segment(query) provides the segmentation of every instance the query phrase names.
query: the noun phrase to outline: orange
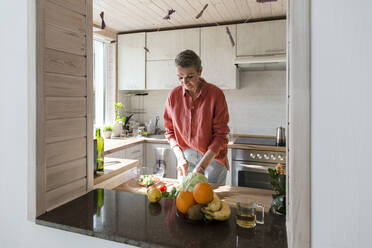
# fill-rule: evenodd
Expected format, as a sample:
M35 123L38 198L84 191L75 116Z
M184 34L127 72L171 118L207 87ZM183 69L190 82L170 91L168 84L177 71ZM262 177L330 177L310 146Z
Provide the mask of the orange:
M176 199L176 204L177 208L181 213L186 214L189 208L194 205L196 204L193 197L193 193L188 191L181 191L178 195Z
M194 188L193 193L193 197L196 202L200 204L207 204L213 200L214 196L212 187L206 182L200 182L202 183L198 183Z

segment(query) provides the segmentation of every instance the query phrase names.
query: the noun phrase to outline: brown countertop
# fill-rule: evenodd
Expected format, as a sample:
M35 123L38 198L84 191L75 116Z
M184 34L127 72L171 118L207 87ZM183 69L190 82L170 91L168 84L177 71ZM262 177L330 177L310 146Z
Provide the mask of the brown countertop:
M137 160L129 159L125 159L113 158L105 157L104 160L104 171L102 172L97 172L95 176L94 177L94 185L96 185L104 181L122 173L131 169L139 165L139 161Z
M258 203L262 203L265 207L265 212L268 212L271 202L274 191L268 190L250 188L244 187L240 187L225 185L212 185L213 189L218 195L222 200L226 201L231 207L235 207L236 203L243 198L250 198L256 200ZM136 193L141 194L146 194L146 187L140 187L138 183L135 178L134 178L118 186L113 189L119 191ZM168 187L180 185L179 184L178 180L169 178L162 178L159 183L164 183Z
M138 137L132 137L130 138L122 138L106 139L104 140L105 144L105 155L110 154L123 149L140 144L147 143L168 144L168 139L161 139L142 137L136 138ZM233 144L236 139L240 136L249 137L257 137L272 138L275 136L252 135L237 134L232 136L232 137L228 144L228 149L238 149L259 150L280 151L285 152L287 147L269 146L252 145L238 144Z

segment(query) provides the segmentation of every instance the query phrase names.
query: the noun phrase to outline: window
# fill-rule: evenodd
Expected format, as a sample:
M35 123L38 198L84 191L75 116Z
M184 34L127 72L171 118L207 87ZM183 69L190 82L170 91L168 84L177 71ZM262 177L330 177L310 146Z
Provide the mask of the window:
M106 100L107 78L107 45L105 42L94 40L93 43L93 76L94 83L93 84L93 96L94 102L93 109L94 107L93 117L94 129L97 127L103 127L107 115L106 110Z

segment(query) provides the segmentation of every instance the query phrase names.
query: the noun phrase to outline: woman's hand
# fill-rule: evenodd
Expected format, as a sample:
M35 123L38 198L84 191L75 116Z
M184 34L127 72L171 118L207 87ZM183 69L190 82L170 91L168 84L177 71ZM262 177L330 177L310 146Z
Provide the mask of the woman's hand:
M199 165L195 167L193 171L193 173L199 173L204 175L205 173L205 168Z
M183 159L179 159L181 160L178 160L177 167L177 171L179 171L181 177L182 176L186 176L187 174L188 167L188 163L187 160Z

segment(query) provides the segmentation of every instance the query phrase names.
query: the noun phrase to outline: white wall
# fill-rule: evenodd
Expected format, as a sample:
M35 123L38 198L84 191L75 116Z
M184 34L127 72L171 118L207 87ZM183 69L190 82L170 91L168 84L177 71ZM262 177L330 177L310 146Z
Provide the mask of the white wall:
M335 0L331 1L313 0L311 4L311 23L312 27L311 50L311 109L311 137L312 141L311 150L312 248L371 247L372 241L372 213L371 209L372 199L371 173L372 169L371 155L372 143L372 65L371 61L372 55L372 1L367 0L361 1Z
M128 247L121 244L37 225L27 220L28 202L28 194L34 192L32 187L35 183L28 183L29 179L34 180L35 157L35 104L36 98L35 93L35 42L34 38L35 22L35 1L25 0L9 0L1 2L0 29L4 35L0 39L1 54L0 65L0 84L2 92L0 99L0 126L2 142L0 142L0 155L1 159L0 166L2 174L0 182L0 241L1 247L11 248L26 247L62 247L95 247L99 248L110 247ZM28 36L28 28L30 28Z
M233 133L246 134L254 134L275 135L276 128L280 126L285 126L286 111L285 86L286 78L285 71L244 71L240 73L240 89L236 90L224 90L230 114L230 121L229 125ZM119 95L119 100L126 104L129 109L131 107L136 108L141 103L147 112L143 116L143 120L147 121L157 115L161 118L160 124L163 128L163 117L165 102L169 91L163 90L161 91L148 91L149 95L142 98L142 100L136 96L131 97L131 102L125 96L126 92L121 91Z

